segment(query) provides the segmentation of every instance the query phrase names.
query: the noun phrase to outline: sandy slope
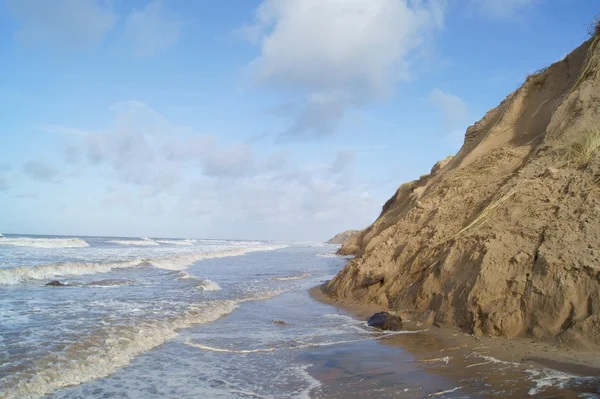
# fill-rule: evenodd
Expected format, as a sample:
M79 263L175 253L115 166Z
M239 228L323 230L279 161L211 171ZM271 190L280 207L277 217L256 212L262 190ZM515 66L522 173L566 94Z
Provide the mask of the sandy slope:
M337 234L332 238L327 241L328 244L343 244L349 240L360 234L361 230L348 230Z
M528 336L586 347L600 347L600 155L585 167L578 167L570 154L573 143L588 129L600 128L600 39L598 35L580 46L563 60L528 78L524 84L466 132L464 145L455 157L438 162L429 174L402 186L384 206L381 216L369 227L342 247L340 253L358 255L328 284L327 293L341 299L354 299L399 310L410 310L423 320L431 323L454 325L479 335L504 336Z

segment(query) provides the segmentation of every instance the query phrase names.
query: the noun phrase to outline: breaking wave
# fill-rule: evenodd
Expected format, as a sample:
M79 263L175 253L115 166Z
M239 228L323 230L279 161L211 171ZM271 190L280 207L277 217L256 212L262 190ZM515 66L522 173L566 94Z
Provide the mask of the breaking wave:
M191 239L185 239L181 240L157 240L155 241L161 244L180 245L184 245L188 246L192 245L198 241Z
M280 277L274 277L269 279L269 280L274 281L283 281L296 280L300 280L310 276L310 274L306 273L302 273L304 274L294 276Z
M88 243L82 239L78 238L50 238L16 237L5 237L0 234L0 245L7 246L32 247L41 248L66 248L89 247Z
M40 280L54 278L62 276L75 276L105 273L118 269L153 266L159 268L178 271L186 268L192 264L200 260L244 255L249 252L274 250L287 247L283 245L270 245L266 246L230 249L211 252L193 253L157 258L143 259L106 263L61 262L52 264L33 266L22 266L6 268L0 268L0 284L5 285L19 284L32 280ZM216 289L214 285L203 288L207 290Z
M236 301L213 301L197 306L193 306L180 316L165 320L147 322L132 326L121 325L104 327L82 340L71 344L64 348L64 356L48 355L35 360L35 373L27 372L17 372L3 380L3 385L8 388L3 394L5 399L38 397L66 386L78 384L91 380L104 377L127 365L137 356L175 337L179 330L191 327L192 325L210 323L233 311L237 305Z
M156 246L160 245L158 242L148 238L142 238L137 240L133 239L121 240L110 240L106 242L108 243L120 245L125 245L146 246Z
M165 319L140 322L133 325L110 325L102 327L83 339L67 345L59 356L54 353L36 359L33 367L35 371L27 370L14 373L2 380L3 386L3 399L31 398L39 397L63 387L79 384L107 376L130 363L134 358L175 337L180 330L188 328L194 325L210 323L234 311L241 302L269 299L281 292L264 292L249 297L233 300L215 300L189 306L187 310L179 315Z
M26 282L30 280L40 280L53 278L61 276L76 276L110 272L115 269L127 268L143 266L149 266L149 263L142 260L127 261L110 263L94 263L72 262L65 262L31 267L27 266L23 266L8 268L0 268L0 284L7 285L18 284Z
M184 271L176 271L169 274L173 273L177 276L177 280L189 281L193 281L195 283L195 287L204 291L214 291L221 290L221 287L215 282L211 280L207 279L200 278L192 275Z

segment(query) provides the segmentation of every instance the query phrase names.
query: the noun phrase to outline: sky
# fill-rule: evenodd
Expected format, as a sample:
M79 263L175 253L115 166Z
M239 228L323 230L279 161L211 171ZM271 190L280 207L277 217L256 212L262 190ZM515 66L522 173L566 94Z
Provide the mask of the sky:
M600 9L598 0L255 0L235 1L129 0L0 0L0 229L1 233L290 240L323 240L343 230L364 228L374 221L399 185L429 172L435 162L459 151L466 129L523 83L527 75L563 58L588 38L588 26Z

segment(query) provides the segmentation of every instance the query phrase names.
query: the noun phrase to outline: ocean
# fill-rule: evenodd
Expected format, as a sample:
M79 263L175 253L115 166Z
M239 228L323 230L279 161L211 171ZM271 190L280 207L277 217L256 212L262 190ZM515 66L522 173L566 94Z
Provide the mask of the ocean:
M460 362L450 361L421 329L388 333L373 330L349 312L310 298L309 289L333 277L348 259L334 255L337 246L314 243L184 239L33 236L7 235L0 237L0 398L237 398L404 397L410 398L441 397L493 397L501 391L503 398L524 393L533 396L556 392L593 396L598 382L544 370L522 369L488 359L464 356ZM478 368L456 374L457 367L466 370L473 365ZM495 379L501 371L510 382ZM64 286L45 286L56 279ZM420 361L437 356L437 362Z

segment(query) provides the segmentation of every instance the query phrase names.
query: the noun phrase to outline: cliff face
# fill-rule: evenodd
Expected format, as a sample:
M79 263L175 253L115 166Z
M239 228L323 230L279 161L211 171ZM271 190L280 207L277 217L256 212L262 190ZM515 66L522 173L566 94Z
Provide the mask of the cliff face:
M335 236L326 242L329 244L344 244L349 240L355 237L362 232L359 230L348 230L343 232L342 232L335 235Z
M430 174L401 186L385 205L379 218L369 227L343 245L339 253L358 255L326 286L327 293L338 298L373 303L397 310L411 310L424 321L457 326L468 332L497 336L529 336L598 348L600 344L600 156L593 153L588 163L580 150L600 146L600 42L597 34L561 61L528 78L524 84L466 132L464 144L456 156L437 162Z

